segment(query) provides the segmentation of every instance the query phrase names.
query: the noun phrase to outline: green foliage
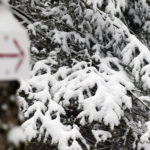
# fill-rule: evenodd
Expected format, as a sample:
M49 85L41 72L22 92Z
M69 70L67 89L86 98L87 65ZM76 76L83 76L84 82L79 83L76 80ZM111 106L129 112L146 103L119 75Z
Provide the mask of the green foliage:
M121 149L126 150L139 149L143 146L140 141L140 137L146 131L145 122L149 120L149 102L150 76L149 69L150 65L149 36L146 32L150 32L149 21L150 14L148 1L142 0L118 0L112 1L106 0L72 0L68 1L64 0L45 0L39 1L33 0L19 1L15 0L10 2L29 16L33 22L27 26L32 44L31 43L32 66L32 77L29 81L23 82L19 91L20 97L20 106L26 119L23 125L26 135L29 141L47 142L60 150L84 150L89 149L93 150L100 149L110 149L117 150ZM59 131L53 132L54 128ZM59 132L64 133L59 135Z

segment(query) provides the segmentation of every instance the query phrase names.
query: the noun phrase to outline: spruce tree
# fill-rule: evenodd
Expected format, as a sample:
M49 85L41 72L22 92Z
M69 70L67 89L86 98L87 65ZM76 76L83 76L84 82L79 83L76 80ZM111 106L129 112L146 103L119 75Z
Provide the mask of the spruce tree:
M49 143L50 149L67 150L99 150L104 149L111 150L128 150L145 149L148 144L150 135L149 126L149 119L150 102L149 98L150 84L150 53L149 49L150 15L150 2L145 0L84 0L30 0L22 1L17 0L9 2L13 7L14 13L27 28L29 31L31 42L31 54L32 58L31 67L31 79L27 81L23 81L19 92L19 101L21 112L25 116L25 121L22 125L23 129L28 141L32 142ZM25 19L19 15L24 10L22 16L26 15Z

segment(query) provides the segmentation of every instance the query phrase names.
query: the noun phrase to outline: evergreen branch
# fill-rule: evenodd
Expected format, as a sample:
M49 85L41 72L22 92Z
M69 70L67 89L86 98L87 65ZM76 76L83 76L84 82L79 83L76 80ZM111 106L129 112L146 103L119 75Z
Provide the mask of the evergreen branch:
M10 6L12 11L13 11L14 15L15 15L20 18L27 22L29 24L33 23L36 21L30 17L24 13L24 12L17 8L13 6Z
M149 110L150 110L149 106L148 106L140 99L132 92L128 90L126 91L136 99Z
M27 23L27 25L32 24L34 24L36 21L24 13L24 12L17 8L13 6L10 6L14 14L17 18L21 19ZM49 40L51 39L44 33L40 30L35 28L36 32L46 39Z

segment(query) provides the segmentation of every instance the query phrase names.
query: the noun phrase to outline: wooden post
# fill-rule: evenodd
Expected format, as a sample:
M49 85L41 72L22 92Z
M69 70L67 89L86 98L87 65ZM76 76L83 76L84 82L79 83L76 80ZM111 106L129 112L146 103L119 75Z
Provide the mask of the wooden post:
M12 127L18 126L20 123L18 116L18 107L16 99L16 94L17 90L19 87L19 82L17 81L1 81L0 84L0 150L7 150L11 148L11 150L15 150L20 149L18 150L23 150L22 148L16 147L10 143L9 143L7 139L8 133Z

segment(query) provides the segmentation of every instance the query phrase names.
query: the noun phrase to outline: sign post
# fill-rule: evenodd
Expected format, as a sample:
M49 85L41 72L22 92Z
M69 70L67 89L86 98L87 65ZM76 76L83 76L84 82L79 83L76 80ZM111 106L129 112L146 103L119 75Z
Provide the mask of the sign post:
M29 52L29 40L27 34L24 29L17 21L13 16L10 11L4 4L2 0L0 0L0 150L5 150L9 149L14 150L16 149L16 145L14 145L13 140L12 141L8 141L8 139L13 139L15 140L15 134L11 134L12 137L8 137L8 135L13 129L14 128L20 124L18 107L16 100L16 96L17 88L18 90L20 84L19 81L21 79L28 78L29 76L29 59L30 61ZM19 147L22 145L17 145L19 150L23 150L23 148Z

